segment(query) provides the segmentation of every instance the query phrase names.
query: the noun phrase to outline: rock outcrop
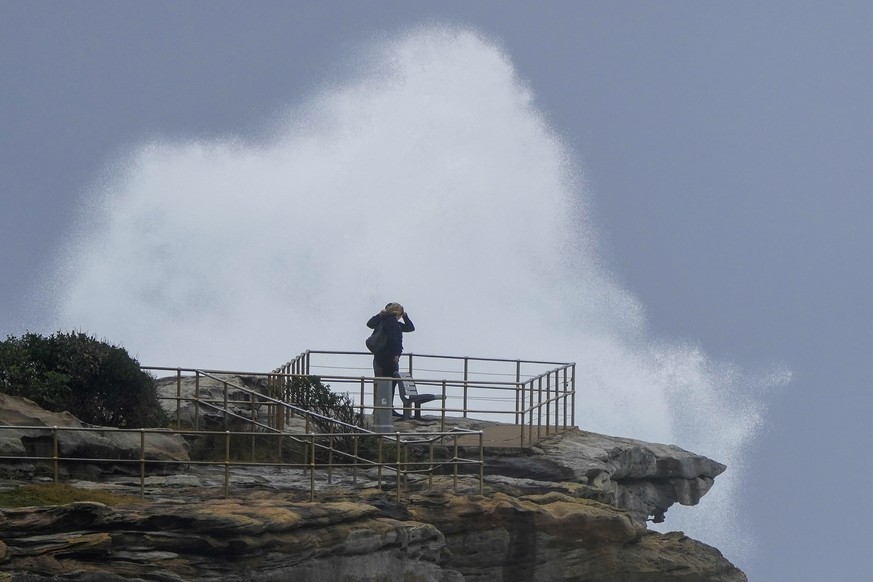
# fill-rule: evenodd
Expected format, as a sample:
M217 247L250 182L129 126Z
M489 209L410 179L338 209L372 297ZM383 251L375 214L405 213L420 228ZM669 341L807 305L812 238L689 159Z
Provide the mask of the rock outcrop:
M240 386L262 393L268 392L265 377L234 374L225 375L201 375L197 378L189 375L177 377L173 376L161 378L156 381L156 388L162 406L176 425L185 428L199 428L205 430L247 428L247 419L252 419L252 409L255 409L255 419L261 422L266 422L265 414L267 407L256 401L252 406L252 398L249 392L239 389ZM226 416L223 411L225 400L230 414ZM204 403L213 403L212 407Z
M245 499L150 501L111 508L97 503L75 503L60 507L0 509L0 572L10 573L16 582L44 581L69 577L81 581L154 580L301 581L308 582L414 580L425 582L628 581L741 582L747 578L714 549L677 533L663 535L651 532L624 512L600 503L554 494L518 498L499 493L490 496L412 495L402 507L371 491L349 499L310 503L292 502L280 496L251 494Z
M672 445L664 445L573 430L544 441L539 445L543 457L570 471L570 482L586 485L596 491L604 491L607 497L597 497L611 505L625 509L638 520L646 520L651 516L655 522L663 522L665 512L675 502L688 506L696 505L712 486L716 477L726 470L725 465Z
M573 430L548 437L532 449L495 449L486 451L483 493L479 494L478 474L410 478L398 503L395 478L370 471L336 470L331 474L276 467L171 464L175 471L149 472L142 500L140 477L103 469L93 478L70 482L80 488L98 488L129 496L129 501L110 507L96 503L74 503L62 506L0 509L0 582L7 573L16 582L70 579L95 582L133 580L360 582L402 580L429 582L542 581L625 581L741 582L747 578L715 549L677 533L661 534L647 530L646 520L660 520L674 502L693 506L711 487L725 466L676 447ZM82 425L71 417L31 409L32 403L0 401L0 425L59 426L61 422ZM27 429L0 429L1 470L28 463ZM107 446L98 426L63 444L66 453L78 446ZM157 461L163 454L186 458L185 445L171 443L150 453ZM398 430L434 430L434 418L420 422L398 422ZM32 472L13 472L15 479L0 483L7 489L33 477ZM484 422L457 418L453 423L477 430ZM128 455L132 449L122 443L116 455ZM318 501L308 501L313 484Z
M188 447L183 438L171 432L150 432L144 440L138 431L122 431L87 425L68 413L55 413L44 410L28 399L0 393L0 428L0 453L0 457L7 457L0 465L0 477L24 478L32 477L37 473L38 465L46 465L45 461L33 461L34 457L51 458L55 453L55 436L59 457L87 459L95 458L114 459L119 462L96 464L85 461L77 464L63 463L57 465L61 476L96 477L108 474L139 474L139 459L144 458L151 471L161 471L162 462L189 462ZM53 431L52 427L74 429Z

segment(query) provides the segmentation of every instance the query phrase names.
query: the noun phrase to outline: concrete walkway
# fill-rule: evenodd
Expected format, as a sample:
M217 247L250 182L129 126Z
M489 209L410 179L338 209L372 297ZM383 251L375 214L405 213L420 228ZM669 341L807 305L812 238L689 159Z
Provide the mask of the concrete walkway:
M483 446L487 448L528 448L544 438L556 434L555 428L551 427L547 436L545 427L541 427L539 437L536 432L538 428L534 427L531 436L530 427L525 426L501 424L483 427ZM466 435L458 439L459 446L479 446L479 435ZM562 433L562 428L557 431ZM522 430L523 432L523 445L522 442Z
M546 427L541 426L537 435L537 427L524 426L483 421L478 421L474 419L462 419L455 417L446 417L445 430L448 431L455 427L478 431L483 431L483 444L484 448L521 449L527 449L541 440L558 432L564 432L561 428L550 427L547 434ZM431 417L425 417L422 421L394 421L395 430L403 432L423 432L439 430L439 418ZM479 434L466 434L457 438L458 446L469 447L479 447ZM447 439L444 445L452 446ZM524 432L522 445L522 429Z

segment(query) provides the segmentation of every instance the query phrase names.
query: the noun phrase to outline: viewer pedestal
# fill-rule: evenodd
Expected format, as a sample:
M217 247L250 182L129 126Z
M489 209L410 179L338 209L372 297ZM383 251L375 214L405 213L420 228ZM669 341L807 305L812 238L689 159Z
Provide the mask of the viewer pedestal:
M374 431L383 433L394 432L392 416L393 408L392 381L388 380L377 380L375 384L374 397L373 426Z

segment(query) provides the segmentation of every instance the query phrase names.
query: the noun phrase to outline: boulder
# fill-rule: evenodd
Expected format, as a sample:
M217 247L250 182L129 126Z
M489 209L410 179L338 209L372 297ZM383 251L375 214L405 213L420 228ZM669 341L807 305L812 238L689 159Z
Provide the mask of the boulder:
M251 391L262 394L269 394L266 377L234 374L213 374L208 376L170 376L156 379L156 389L161 404L175 426L184 429L215 430L251 430L251 420L267 425L271 425L267 416L270 410L268 401L252 396ZM305 419L293 416L285 429L305 431ZM224 414L225 398L227 402L228 415Z
M152 471L159 469L171 470L171 463L184 463L190 461L187 445L182 437L169 431L146 434L144 439L140 432L88 425L80 421L68 413L56 413L44 410L29 399L0 393L0 451L4 457L22 457L22 462L6 458L0 465L0 474L7 477L31 477L40 467L48 471L55 453L55 437L57 441L58 456L62 459L110 459L118 462L77 460L60 461L59 469L62 474L93 476L118 473L136 474L140 472L139 460L144 457Z

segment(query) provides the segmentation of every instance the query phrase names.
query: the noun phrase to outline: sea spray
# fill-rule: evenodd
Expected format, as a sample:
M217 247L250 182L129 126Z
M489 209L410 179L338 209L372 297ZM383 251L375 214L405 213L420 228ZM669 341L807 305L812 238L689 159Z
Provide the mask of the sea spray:
M252 143L244 140L154 142L138 148L107 186L94 190L95 210L61 259L56 281L58 329L80 328L126 345L144 364L270 370L304 349L360 350L366 331L362 323L389 300L404 303L419 329L407 337L407 349L415 352L577 361L577 424L587 430L676 444L729 465L699 509L667 517L667 529L681 529L738 559L751 535L740 526L736 512L743 458L764 413L751 388L753 376L707 357L697 347L649 338L641 303L612 278L597 251L597 238L586 209L587 192L572 153L549 125L505 53L473 31L449 28L424 28L376 46L347 83L327 87L278 119L270 135Z

